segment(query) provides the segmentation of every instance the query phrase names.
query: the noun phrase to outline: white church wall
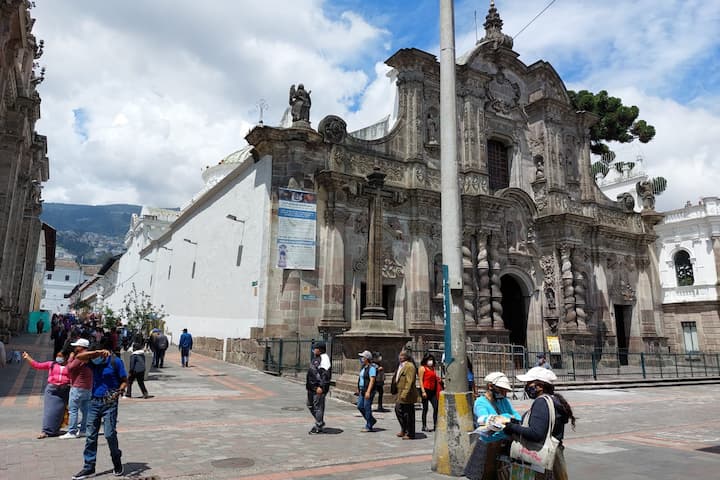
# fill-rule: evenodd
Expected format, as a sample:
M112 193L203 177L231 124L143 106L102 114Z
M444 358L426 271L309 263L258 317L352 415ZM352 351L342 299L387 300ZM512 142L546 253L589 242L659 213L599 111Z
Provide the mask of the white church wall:
M715 257L713 250L712 238L720 235L720 200L716 197L705 197L696 205L689 205L684 208L667 212L663 222L655 228L659 237L656 243L658 254L661 284L663 289L663 303L676 303L696 301L710 301L718 299L716 286L718 279ZM678 286L676 275L674 257L681 249L688 252L693 269L694 285Z
M184 327L196 337L233 338L250 338L250 328L264 326L265 311L262 296L266 272L262 265L267 259L267 241L265 230L270 220L270 201L268 187L271 174L271 159L266 157L255 164L251 157L204 195L196 200L145 255L153 266L153 284L151 290L154 305L163 305L166 313L166 327L176 340ZM238 248L242 244L242 254L238 265Z

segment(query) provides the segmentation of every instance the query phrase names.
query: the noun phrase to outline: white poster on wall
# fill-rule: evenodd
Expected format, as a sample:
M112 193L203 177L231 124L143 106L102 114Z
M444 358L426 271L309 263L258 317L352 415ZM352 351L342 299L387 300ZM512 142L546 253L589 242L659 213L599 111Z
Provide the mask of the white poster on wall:
M277 267L284 269L315 270L316 228L316 193L280 188L278 195L279 200L278 211L278 235L277 239L278 257Z

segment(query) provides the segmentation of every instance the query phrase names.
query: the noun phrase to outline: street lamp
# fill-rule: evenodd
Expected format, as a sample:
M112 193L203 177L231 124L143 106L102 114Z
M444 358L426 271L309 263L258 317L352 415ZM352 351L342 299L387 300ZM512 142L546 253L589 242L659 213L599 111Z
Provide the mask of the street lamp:
M236 266L240 266L242 257L244 235L246 220L240 219L235 215L231 214L227 214L226 217L228 219L235 222L243 224L243 228L241 236L240 244L238 245L238 249L236 261Z

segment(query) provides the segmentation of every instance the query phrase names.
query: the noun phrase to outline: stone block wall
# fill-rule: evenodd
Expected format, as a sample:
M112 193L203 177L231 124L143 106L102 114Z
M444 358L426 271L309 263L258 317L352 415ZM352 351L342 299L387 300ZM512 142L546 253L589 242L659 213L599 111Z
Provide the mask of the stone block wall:
M229 339L225 359L226 362L245 366L262 370L263 354L263 347L254 339L239 339ZM223 360L223 344L226 340L210 337L193 337L193 352L208 356L218 360Z

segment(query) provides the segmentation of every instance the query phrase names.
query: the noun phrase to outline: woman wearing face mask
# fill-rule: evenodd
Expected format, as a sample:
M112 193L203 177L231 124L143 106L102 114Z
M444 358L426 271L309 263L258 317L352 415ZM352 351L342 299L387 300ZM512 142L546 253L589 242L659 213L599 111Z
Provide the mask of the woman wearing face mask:
M484 378L486 389L485 393L477 398L474 404L473 411L476 425L489 425L492 429L493 424L499 426L501 417L507 422L511 419L520 420L520 415L513 407L507 398L507 394L512 390L509 380L503 372L492 372ZM469 459L464 473L467 478L474 480L487 480L497 478L496 459L498 455L509 452L509 443L505 434L501 430L487 435L488 429L484 428L477 442Z
M435 368L435 360L433 355L429 353L422 358L418 372L420 384L422 401L422 431L427 432L432 432L436 428L437 420L438 394L440 390L439 381ZM433 408L433 429L427 429L427 422L428 404L431 404Z
M557 450L552 472L555 480L566 480L568 476L564 456L562 443L565 425L570 422L574 430L576 421L571 408L567 401L562 395L555 393L553 382L557 380L557 376L552 371L542 367L534 367L524 375L517 375L518 380L526 383L525 390L528 397L534 400L530 410L524 414L523 419L529 415L527 425L523 425L519 420L508 421L503 431L507 435L516 438L522 437L532 442L543 443L548 433L550 409L548 404L544 397L549 396L553 403L555 420L552 435L561 442ZM545 473L536 473L535 480L542 480L546 478Z
M44 399L43 424L41 433L36 438L41 439L60 435L60 429L69 397L71 381L69 375L68 369L65 362L65 358L62 352L58 352L54 361L42 362L35 361L27 352L23 352L22 357L27 361L33 369L40 370L48 370L48 382L45 390Z

